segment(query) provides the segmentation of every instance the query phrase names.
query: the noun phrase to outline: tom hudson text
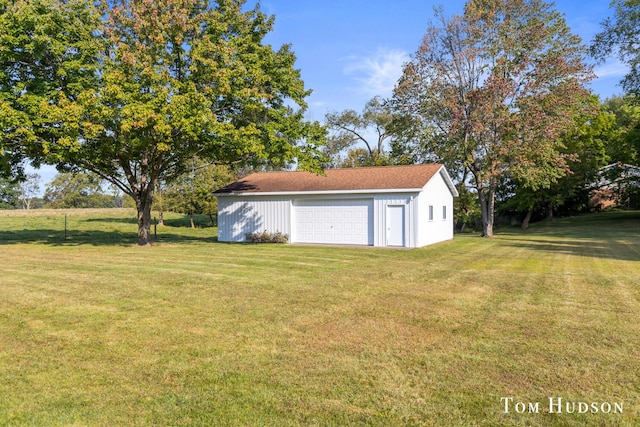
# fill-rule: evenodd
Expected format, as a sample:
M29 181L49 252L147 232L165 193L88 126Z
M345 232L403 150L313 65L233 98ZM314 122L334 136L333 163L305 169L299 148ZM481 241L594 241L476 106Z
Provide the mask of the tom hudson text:
M515 401L513 397L501 397L500 400L504 413L517 413L521 414L528 413L537 413L544 412L552 414L571 414L575 413L582 414L623 414L623 402L595 402L573 401L566 400L561 397L549 397L547 402L529 402Z

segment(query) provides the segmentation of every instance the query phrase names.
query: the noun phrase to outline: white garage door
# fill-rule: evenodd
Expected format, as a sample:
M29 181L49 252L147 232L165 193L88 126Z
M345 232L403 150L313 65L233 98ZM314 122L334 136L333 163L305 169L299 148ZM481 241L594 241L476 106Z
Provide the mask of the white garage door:
M332 200L330 201L299 201L294 203L294 214L292 238L292 242L305 243L346 244L373 245L373 223L373 200Z

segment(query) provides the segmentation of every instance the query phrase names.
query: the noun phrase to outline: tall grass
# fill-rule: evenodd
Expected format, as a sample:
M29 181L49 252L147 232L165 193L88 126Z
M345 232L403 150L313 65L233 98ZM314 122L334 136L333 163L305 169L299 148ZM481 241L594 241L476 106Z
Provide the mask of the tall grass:
M60 237L60 213L21 215L0 213L0 425L350 425L638 425L640 417L640 216L639 212L602 214L536 225L526 232L504 230L491 240L463 234L449 242L410 251L364 248L216 243L214 228L189 229L179 216L170 216L167 227L159 227L156 246L142 249L134 245L136 227L130 212L66 213L71 225L67 241ZM623 413L549 413L549 398L572 402L621 403ZM505 398L513 399L506 413ZM517 401L527 409L516 411Z

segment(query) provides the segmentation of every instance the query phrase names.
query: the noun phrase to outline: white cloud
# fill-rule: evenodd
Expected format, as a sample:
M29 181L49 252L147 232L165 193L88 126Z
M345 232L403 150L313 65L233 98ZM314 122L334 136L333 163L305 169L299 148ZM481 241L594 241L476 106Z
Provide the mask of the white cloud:
M613 60L615 61L610 61L595 68L594 71L598 78L621 77L625 76L629 71L629 67L618 60Z
M370 97L378 95L385 97L390 96L397 81L401 76L402 72L402 66L410 59L408 54L402 51L393 49L383 49L381 48L370 56L353 56L348 58L348 64L343 69L344 74L351 76L359 83L355 90Z

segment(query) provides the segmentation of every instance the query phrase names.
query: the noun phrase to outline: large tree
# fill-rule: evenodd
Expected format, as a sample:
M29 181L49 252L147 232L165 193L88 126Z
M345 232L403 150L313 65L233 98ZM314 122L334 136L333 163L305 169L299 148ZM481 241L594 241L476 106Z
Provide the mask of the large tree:
M330 134L324 149L324 153L331 161L330 167L348 167L374 165L382 165L388 162L388 156L385 150L385 143L392 138L391 129L393 121L393 115L385 100L377 96L368 101L361 113L351 109L340 112L332 112L325 115L326 123ZM346 157L341 156L346 152Z
M80 1L59 2L51 0L16 1L0 0L0 173L19 177L23 175L22 160L29 155L34 155L41 150L43 142L56 140L62 135L63 129L51 115L58 105L64 100L75 100L84 88L96 82L98 78L96 74L99 44L92 33L98 26L98 17L90 6ZM43 157L36 157L34 162L37 167Z
M613 17L606 18L602 23L603 30L596 35L591 46L591 52L598 60L605 60L612 56L616 56L624 63L631 68L622 81L622 87L628 94L640 95L640 50L638 46L638 39L640 35L640 0L611 0L611 6L614 10Z
M430 25L418 51L407 65L395 91L395 105L403 115L410 117L416 139L435 155L436 160L443 161L455 168L469 171L481 206L483 236L492 236L496 188L507 173L529 188L547 187L567 170L567 156L561 152L560 135L573 125L573 117L584 105L588 92L582 85L593 76L585 61L585 50L579 38L571 34L562 15L549 4L538 0L471 0L466 4L464 14L447 19L441 9L437 14L439 22Z
M96 8L90 0L36 0L29 2L4 2L0 31L11 35L0 39L0 93L10 111L21 119L8 135L0 136L6 143L27 145L36 160L54 163L62 168L92 171L116 186L135 201L138 214L138 244L150 244L151 209L154 191L161 182L169 182L185 171L191 159L196 156L218 164L268 164L283 167L295 162L302 168L315 168L319 158L316 146L324 139L324 129L318 124L303 120L308 93L294 65L295 57L288 44L276 50L262 40L272 28L275 19L264 14L257 8L245 11L241 0L219 0L213 4L206 0L118 0Z

